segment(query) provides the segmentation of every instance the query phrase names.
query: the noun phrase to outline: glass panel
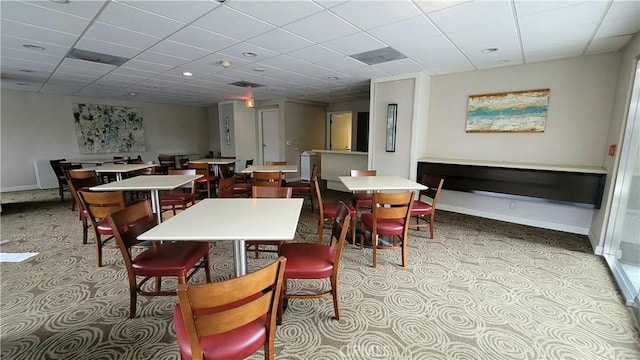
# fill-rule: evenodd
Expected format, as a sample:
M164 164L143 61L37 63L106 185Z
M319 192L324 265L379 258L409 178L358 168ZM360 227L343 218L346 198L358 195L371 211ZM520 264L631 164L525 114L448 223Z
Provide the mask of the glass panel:
M640 288L640 148L639 144L640 126L640 77L638 73L640 69L640 61L637 68L633 91L630 102L629 111L624 137L620 150L620 160L614 190L614 198L612 206L606 240L605 257L610 265L622 292L628 305L637 305Z

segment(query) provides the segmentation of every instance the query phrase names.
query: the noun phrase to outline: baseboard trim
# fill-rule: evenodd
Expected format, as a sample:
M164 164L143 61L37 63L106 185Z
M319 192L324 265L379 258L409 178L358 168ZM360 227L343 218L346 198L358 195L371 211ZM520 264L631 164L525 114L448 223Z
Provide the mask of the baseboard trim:
M8 192L21 191L32 190L36 190L41 189L35 184L31 185L28 185L12 187L6 187L0 188L0 192Z
M589 235L589 228L570 225L537 220L519 217L511 216L504 214L483 211L479 210L454 206L443 204L439 202L437 208L443 210L491 219L514 223L531 226L548 229L561 231L583 235Z

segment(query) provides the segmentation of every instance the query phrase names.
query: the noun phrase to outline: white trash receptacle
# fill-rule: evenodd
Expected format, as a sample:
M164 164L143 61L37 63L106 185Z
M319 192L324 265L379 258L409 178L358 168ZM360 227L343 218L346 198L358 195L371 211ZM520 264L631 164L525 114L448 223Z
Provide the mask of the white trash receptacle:
M301 180L306 181L311 181L312 173L313 166L317 164L317 153L310 151L305 151L301 153Z

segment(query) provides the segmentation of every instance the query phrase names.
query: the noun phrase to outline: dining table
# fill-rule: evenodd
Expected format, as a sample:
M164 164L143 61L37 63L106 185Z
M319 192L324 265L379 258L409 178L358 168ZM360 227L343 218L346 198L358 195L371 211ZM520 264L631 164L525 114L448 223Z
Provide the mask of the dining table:
M105 164L112 164L119 161L123 161L119 159L94 159L88 158L86 159L68 159L64 161L61 161L61 163L66 164L79 164L83 165L85 164L90 165L101 166Z
M117 182L123 180L123 174L125 174L157 166L156 164L107 164L109 165L98 166L94 168L84 168L80 170L86 170L90 169L94 171L99 174L103 174L106 173L115 174Z
M159 223L163 223L162 215L162 211L159 192L161 190L172 190L195 180L203 176L198 174L196 175L142 175L96 186L89 188L93 191L150 191L152 208L157 217Z
M292 240L295 236L303 202L301 198L274 199L269 198L206 198L155 227L138 236L138 240L149 241L205 241L209 242L224 241L233 241L233 256L235 277L247 274L246 240Z
M252 165L241 171L242 173L265 172L275 171L279 171L283 173L294 173L298 171L297 165Z

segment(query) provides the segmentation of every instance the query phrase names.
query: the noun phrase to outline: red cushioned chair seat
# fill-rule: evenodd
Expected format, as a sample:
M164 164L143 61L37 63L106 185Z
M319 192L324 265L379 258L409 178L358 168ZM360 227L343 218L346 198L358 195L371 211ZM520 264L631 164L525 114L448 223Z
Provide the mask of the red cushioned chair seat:
M113 232L111 227L107 219L104 219L97 224L97 232L102 235L113 235Z
M195 266L203 256L207 255L209 250L209 244L206 242L176 242L159 244L148 249L141 253L133 259L132 267L135 274L142 276L186 276L189 270Z
M196 183L201 183L214 182L218 180L218 177L213 175L209 175L211 176L204 176L195 180Z
M190 202L193 198L194 200L194 195L190 193L167 193L169 194L162 195L161 200L162 205L181 205L185 202Z
M331 218L335 218L337 214L338 204L339 203L323 203L323 217L326 219ZM353 219L356 215L356 209L351 205L346 204L349 210L350 215Z
M287 263L284 274L285 278L312 279L327 277L331 277L333 270L333 263L335 255L335 250L328 246L320 244L300 243L284 243L280 249L279 256L283 256L287 258Z
M310 183L306 182L290 182L292 183L287 183L286 186L293 188L293 192L306 192L310 193L312 188Z
M362 193L355 193L357 194L353 194L353 196L352 200L353 204L356 208L365 207L371 207L372 205L372 194Z
M225 333L204 337L200 339L202 348L204 355L204 359L243 359L250 356L263 347L267 337L265 323L267 317L262 317L244 326ZM188 360L192 358L191 349L180 306L178 303L174 310L174 321L177 339L183 360ZM215 308L203 313L209 313L224 310L221 308Z
M404 219L378 219L377 224L377 233L380 235L399 235L403 234L404 228ZM368 213L366 214L362 214L361 219L363 223L367 229L373 229L373 213Z
M414 201L411 213L412 216L422 216L427 215L431 213L433 209L431 205L423 202L421 201Z
M253 185L249 183L235 183L233 186L234 193L249 193L251 190Z

